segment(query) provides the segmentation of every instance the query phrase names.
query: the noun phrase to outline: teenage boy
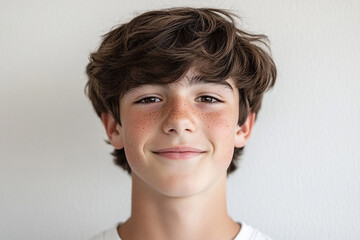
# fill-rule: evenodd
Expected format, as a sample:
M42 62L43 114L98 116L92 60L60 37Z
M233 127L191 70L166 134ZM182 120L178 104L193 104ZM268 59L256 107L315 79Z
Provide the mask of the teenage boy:
M174 8L147 12L134 18L128 23L118 26L105 35L99 49L91 55L86 71L88 76L87 91L93 105L105 128L109 141L114 148L115 163L123 168L132 176L132 202L130 218L94 238L100 240L185 240L222 240L269 239L258 231L243 223L236 222L228 215L226 200L226 187L227 175L236 169L236 162L248 140L265 91L274 85L276 77L276 68L272 59L267 51L266 36L251 34L237 28L234 19L234 15L225 10L215 9Z

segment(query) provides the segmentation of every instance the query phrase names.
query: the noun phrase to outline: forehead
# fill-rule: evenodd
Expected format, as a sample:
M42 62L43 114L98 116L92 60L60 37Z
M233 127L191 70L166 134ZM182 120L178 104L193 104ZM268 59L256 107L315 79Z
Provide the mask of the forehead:
M210 79L205 76L200 75L195 69L190 69L185 75L183 79L179 81L175 82L176 83L185 84L183 85L190 86L198 84L207 84L218 85L222 86L231 90L234 90L233 86L230 84L232 83L234 84L233 80L230 78L226 80L223 80L219 79L216 81Z
M133 91L142 86L147 85L155 85L167 88L172 86L187 87L204 84L212 85L216 86L220 86L229 90L233 91L237 88L235 82L232 78L226 79L222 79L214 78L203 75L196 70L196 68L192 67L178 79L172 79L168 78L160 79L149 79L146 81L140 81L130 88L125 94Z

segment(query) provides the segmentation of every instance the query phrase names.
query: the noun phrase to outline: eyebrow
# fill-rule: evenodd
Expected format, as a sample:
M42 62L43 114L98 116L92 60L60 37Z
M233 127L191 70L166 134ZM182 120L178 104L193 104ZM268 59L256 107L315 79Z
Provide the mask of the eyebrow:
M195 85L198 84L207 84L220 85L225 87L231 90L232 91L234 91L233 87L227 82L225 81L220 81L216 82L207 80L206 77L204 77L200 75L195 75L190 78L188 78L189 80L188 82L189 86Z

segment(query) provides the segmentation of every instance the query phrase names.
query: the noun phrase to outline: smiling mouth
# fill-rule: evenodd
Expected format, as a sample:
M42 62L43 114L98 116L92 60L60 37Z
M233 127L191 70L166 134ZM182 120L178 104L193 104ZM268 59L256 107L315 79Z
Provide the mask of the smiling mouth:
M161 157L174 160L184 160L196 157L206 152L206 151L201 150L199 149L188 147L174 147L172 148L162 149L155 151L153 151L153 153Z

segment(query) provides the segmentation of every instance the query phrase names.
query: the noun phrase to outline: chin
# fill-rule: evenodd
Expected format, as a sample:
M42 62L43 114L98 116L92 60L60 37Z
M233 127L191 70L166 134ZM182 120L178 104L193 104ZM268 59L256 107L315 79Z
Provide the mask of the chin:
M193 177L189 176L173 176L168 178L164 181L159 181L163 184L155 184L154 188L158 192L165 196L169 197L178 198L184 198L194 196L203 192L209 189L213 186L217 179L215 178L211 178L204 176Z

